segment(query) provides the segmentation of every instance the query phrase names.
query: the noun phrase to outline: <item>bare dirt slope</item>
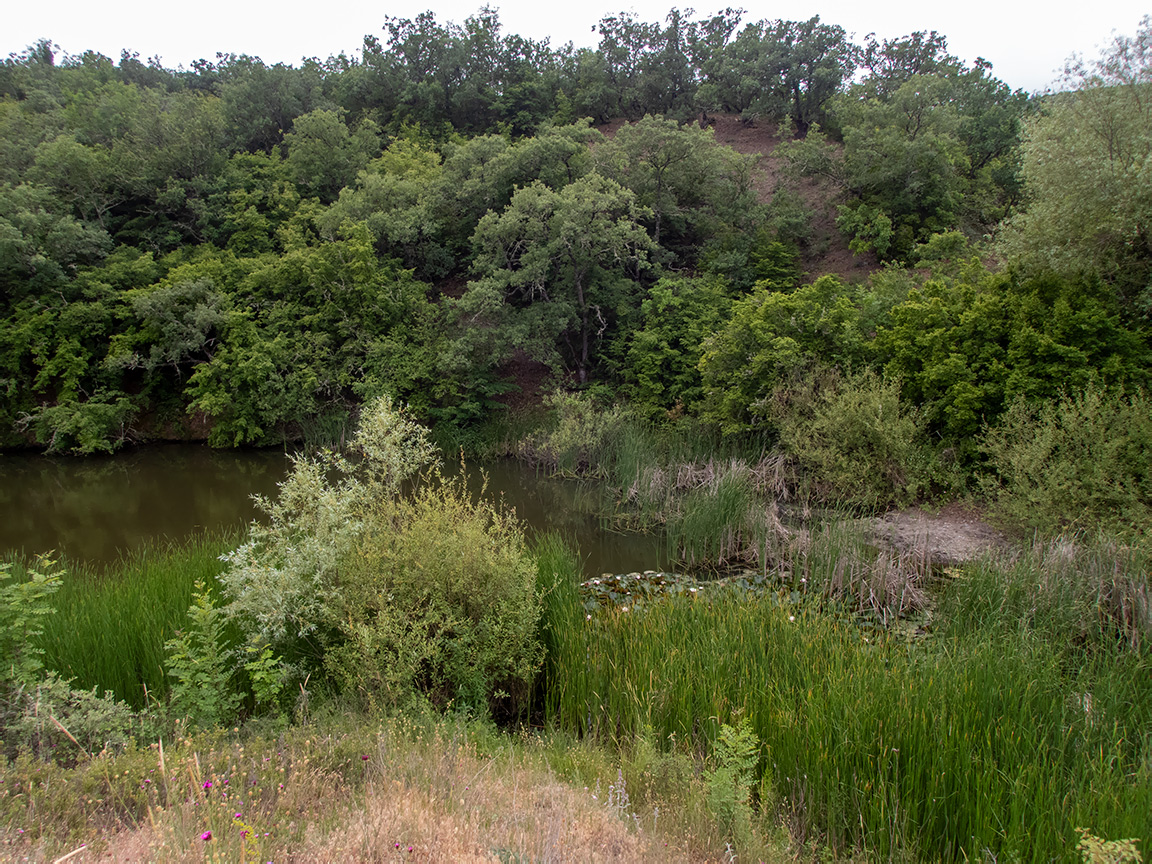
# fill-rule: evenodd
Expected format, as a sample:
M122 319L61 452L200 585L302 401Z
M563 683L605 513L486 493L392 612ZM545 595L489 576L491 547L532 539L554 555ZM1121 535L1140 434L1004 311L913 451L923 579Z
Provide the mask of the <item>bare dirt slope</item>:
M803 263L808 280L831 274L852 281L862 280L880 265L873 254L859 256L851 252L844 237L835 226L836 208L838 201L837 191L826 182L812 179L784 180L781 171L783 159L775 154L776 147L785 139L775 123L761 122L750 125L731 115L718 115L710 118L716 141L740 153L758 155L759 159L753 175L753 183L760 201L766 204L780 186L786 184L798 193L813 213L811 240L805 250Z
M708 115L715 141L740 153L759 157L751 179L759 201L766 204L783 184L797 193L813 213L811 239L804 250L802 263L807 281L823 275L836 275L848 281L860 281L881 265L873 254L857 255L848 248L847 241L835 226L838 192L826 181L811 179L794 180L785 178L782 171L783 159L775 153L777 146L788 137L780 131L776 123L763 121L748 124L735 115ZM621 119L596 127L607 137L612 137L626 121Z

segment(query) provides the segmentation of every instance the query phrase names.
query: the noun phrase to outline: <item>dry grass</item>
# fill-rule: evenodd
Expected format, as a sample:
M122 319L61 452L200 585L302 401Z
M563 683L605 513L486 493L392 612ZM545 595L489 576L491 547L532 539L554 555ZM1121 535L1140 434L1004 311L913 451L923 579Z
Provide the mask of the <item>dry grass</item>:
M265 862L620 862L720 860L723 847L710 855L653 829L653 814L642 815L586 788L561 781L549 767L547 745L490 733L477 736L447 724L397 721L373 729L323 735L293 729L278 739L241 741L239 736L198 738L169 747L162 761L159 749L99 757L73 769L58 769L45 776L33 762L6 768L2 861L50 861L74 851L68 862ZM71 819L53 810L67 807Z

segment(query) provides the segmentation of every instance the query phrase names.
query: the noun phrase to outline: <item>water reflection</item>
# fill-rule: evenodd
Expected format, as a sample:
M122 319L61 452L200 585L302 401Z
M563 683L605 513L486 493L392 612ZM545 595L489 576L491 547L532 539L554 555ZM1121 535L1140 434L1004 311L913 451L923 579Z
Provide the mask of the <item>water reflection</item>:
M249 496L253 493L272 494L284 474L288 460L284 451L217 451L203 446L174 444L147 447L109 457L73 458L4 454L0 460L0 553L21 552L29 555L52 550L76 560L105 563L154 539L180 539L200 530L241 527L257 515Z
M49 550L95 564L107 563L155 539L180 539L203 529L239 528L259 516L249 497L254 493L273 495L288 466L288 455L280 450L218 451L199 445L172 444L146 447L109 457L58 458L21 454L0 454L0 556L18 552L30 555ZM654 536L615 532L602 526L598 517L601 490L587 484L547 479L511 460L468 468L468 487L512 506L531 532L557 531L578 545L588 574L653 569L664 565L662 540ZM454 474L460 467L448 465L447 471Z

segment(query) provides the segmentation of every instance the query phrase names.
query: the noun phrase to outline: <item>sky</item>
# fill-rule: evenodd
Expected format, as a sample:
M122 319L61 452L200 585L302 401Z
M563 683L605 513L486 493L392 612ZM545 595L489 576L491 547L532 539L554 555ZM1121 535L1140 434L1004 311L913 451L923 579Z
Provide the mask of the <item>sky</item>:
M16 53L45 37L67 53L77 55L91 49L118 60L122 49L138 53L142 60L158 55L165 67L189 66L196 59L214 60L217 52L257 55L266 62L298 64L305 57L325 58L343 51L356 56L367 33L382 37L385 17L411 18L431 7L440 22L462 22L484 4L478 0L445 0L434 5L425 0L390 0L386 3L347 0L325 7L288 0L273 4L219 0L200 0L191 4L160 4L150 0L111 0L99 4L86 0L11 3L0 29L0 56ZM1142 17L1149 12L1146 0L1098 0L1067 5L1057 12L1053 4L1042 12L1031 3L979 0L958 3L896 2L862 3L857 0L794 0L785 6L748 5L743 22L781 18L801 21L818 14L823 22L840 25L859 42L872 31L880 38L893 38L919 30L935 30L947 36L950 52L969 62L981 56L993 64L993 73L1014 88L1040 92L1054 82L1066 59L1075 52L1094 59L1115 33L1134 35ZM492 0L505 32L537 39L549 37L554 47L571 41L578 47L596 45L595 25L603 16L633 11L643 21L661 21L675 3L650 0L612 5L584 2L551 2L536 0ZM717 10L699 6L699 18Z

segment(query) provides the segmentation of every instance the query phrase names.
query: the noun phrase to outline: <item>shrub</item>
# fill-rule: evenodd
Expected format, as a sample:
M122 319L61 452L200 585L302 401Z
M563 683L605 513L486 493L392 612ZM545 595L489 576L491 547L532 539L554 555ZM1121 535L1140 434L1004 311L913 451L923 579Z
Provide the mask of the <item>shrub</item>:
M1152 449L1152 406L1143 391L1130 395L1091 384L1081 392L1038 406L1017 398L1000 423L987 432L981 445L997 475L986 480L986 487L1003 516L1041 530L1096 524L1109 528L1143 532L1152 513L1152 465L1147 458Z
M26 579L14 578L10 572L11 563L0 563L0 637L0 686L4 691L34 685L43 667L42 656L44 652L39 643L44 631L44 619L54 611L49 601L61 585L61 573L55 570L55 562L43 556L38 559L35 567L28 570Z
M758 288L746 298L735 303L730 321L705 342L700 364L705 400L704 417L718 424L726 434L761 428L766 424L762 406L778 385L815 363L848 366L864 359L865 335L861 328L861 312L857 305L858 291L827 275L788 294Z
M605 407L593 395L556 391L545 399L545 405L554 411L555 419L551 427L522 440L517 448L519 455L531 463L542 466L553 473L564 475L608 476L612 454L628 418L626 412L618 406Z
M166 664L168 675L172 679L170 707L175 716L187 720L194 728L210 728L231 719L240 705L240 696L231 687L232 667L224 641L225 619L216 606L204 582L198 580L193 603L187 612L187 628L165 643L165 648L169 654Z
M517 713L541 662L542 650L535 634L541 607L535 590L536 566L526 547L522 529L512 513L470 497L462 478L446 479L436 474L426 478L415 496L384 501L370 515L363 534L342 573L340 597L327 608L332 627L339 627L341 643L326 656L326 667L345 690L356 693L367 705L396 705L422 694L439 707L466 707L480 712Z
M325 671L337 685L370 707L395 706L423 696L438 706L465 706L481 711L516 712L539 663L541 649L534 635L540 607L535 592L535 569L525 547L521 526L509 512L470 499L461 480L447 481L436 470L416 483L415 491L402 495L401 484L435 456L426 431L385 398L366 409L353 442L359 463L331 454L296 461L275 502L262 501L270 524L253 526L248 542L229 555L222 583L231 600L225 611L244 631L250 656L262 655L246 667L259 687L283 685L268 650L312 672Z
M362 457L359 468L344 458L327 452L313 458L296 457L275 501L258 496L257 503L267 516L267 524L253 523L247 541L224 557L228 565L220 580L230 601L224 611L258 647L270 645L276 650L289 648L314 654L323 648L324 635L317 630L326 623L328 604L338 601L341 568L364 530L364 520L374 500L397 495L400 484L433 458L434 451L425 430L384 396L365 409L351 448Z
M86 690L73 688L71 680L62 679L54 673L48 673L43 679L22 693L18 706L19 711L5 731L5 743L9 749L29 752L43 758L75 757L78 751L89 755L108 749L121 749L135 740L151 736L157 728L154 717L147 712L136 712L124 702L116 699L112 693L97 694L97 688Z
M791 398L782 399L773 410L779 417L781 446L807 470L813 490L824 500L874 507L905 503L919 492L927 459L923 440L925 423L920 412L900 400L901 381L883 378L870 370L841 379L833 374L821 384L802 384Z
M745 848L750 844L752 829L751 792L759 760L760 743L748 719L744 717L736 728L723 723L717 738L713 755L715 766L705 775L709 807L739 848Z
M716 279L665 278L652 287L641 305L642 324L628 337L628 345L621 374L633 403L644 415L654 419L696 409L704 396L699 368L703 340L718 329L727 319L731 304L722 282Z

